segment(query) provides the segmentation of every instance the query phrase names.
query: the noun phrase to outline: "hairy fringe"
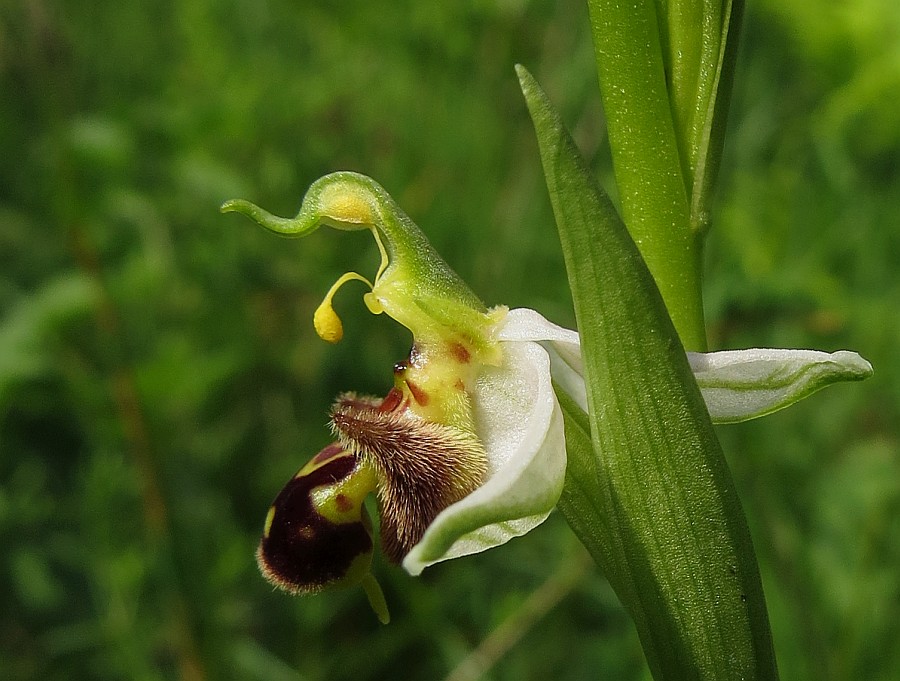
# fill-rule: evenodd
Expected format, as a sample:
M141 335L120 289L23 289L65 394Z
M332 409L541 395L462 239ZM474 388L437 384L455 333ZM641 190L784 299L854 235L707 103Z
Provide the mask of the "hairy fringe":
M427 422L406 412L380 412L375 404L356 399L344 400L343 396L336 404L331 416L332 427L341 444L374 464L379 474L378 496L381 519L382 550L390 561L398 564L414 545L420 541L426 529L441 511L468 495L483 483L487 472L487 458L482 444L474 434L449 426Z

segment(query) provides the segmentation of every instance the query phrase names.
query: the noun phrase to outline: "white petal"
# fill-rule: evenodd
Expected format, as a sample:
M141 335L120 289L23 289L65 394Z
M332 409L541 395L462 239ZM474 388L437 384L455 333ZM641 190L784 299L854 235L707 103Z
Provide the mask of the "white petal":
M583 410L587 412L587 401L583 375L583 363L580 351L580 338L577 332L554 324L535 311L527 308L516 308L508 312L498 336L500 340L513 340L541 342L548 351L551 359L551 372L553 380L574 399Z
M809 350L771 349L750 349L709 353L686 353L713 421L717 423L737 422L762 416L786 407L833 382L864 379L872 373L872 366L856 353L848 351L831 353ZM500 338L543 342L550 355L553 380L587 412L587 403L578 333L556 326L533 310L516 309L509 312L507 321L500 333Z
M535 342L550 341L556 341L572 345L576 348L581 347L578 332L554 324L532 309L524 308L516 308L508 311L497 334L498 339L502 341L531 341Z
M843 351L831 353L809 350L767 349L748 349L707 353L687 353L690 364L714 422L722 423L743 421L770 413L790 405L832 382L863 379L872 374L872 366L855 352Z
M403 566L410 574L417 575L427 566L440 561L482 551L501 544L528 531L545 520L559 499L564 481L566 458L562 415L551 384L549 355L539 344L528 342L507 342L503 344L504 360L502 367L488 367L481 373L473 396L477 431L489 456L489 476L486 483L465 498L441 512L429 527L422 539L404 559Z

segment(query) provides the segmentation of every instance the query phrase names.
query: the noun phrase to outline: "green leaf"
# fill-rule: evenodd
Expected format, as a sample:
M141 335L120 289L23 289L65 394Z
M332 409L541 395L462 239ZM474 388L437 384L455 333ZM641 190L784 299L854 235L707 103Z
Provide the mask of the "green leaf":
M681 163L686 182L690 180L696 157L694 141L696 128L702 124L706 107L697 103L707 100L702 95L711 83L715 65L717 57L720 32L717 14L720 9L720 0L655 0L661 47L668 92Z
M656 679L777 679L767 613L749 531L723 455L683 350L652 277L608 198L596 184L564 126L544 94L524 68L517 69L536 131L542 160L563 247L582 344L589 413L585 424L564 394L559 397L568 408L567 431L576 432L569 445L572 454L560 508L602 568L636 624L650 666ZM583 435L590 430L590 451Z

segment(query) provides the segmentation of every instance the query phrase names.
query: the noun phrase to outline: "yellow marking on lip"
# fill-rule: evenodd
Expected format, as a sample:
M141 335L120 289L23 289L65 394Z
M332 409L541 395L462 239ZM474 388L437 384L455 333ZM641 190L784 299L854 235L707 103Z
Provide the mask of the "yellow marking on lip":
M268 538L272 524L274 520L276 510L274 506L270 506L269 510L268 510L264 526L264 530L263 534L264 538Z

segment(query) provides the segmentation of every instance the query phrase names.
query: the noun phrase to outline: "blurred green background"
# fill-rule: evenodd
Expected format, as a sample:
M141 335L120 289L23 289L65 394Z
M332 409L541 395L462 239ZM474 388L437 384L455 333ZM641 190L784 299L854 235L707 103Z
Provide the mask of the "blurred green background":
M544 84L608 187L611 176L584 4L505 0L458 3L250 0L143 2L25 0L0 6L0 668L3 679L410 679L473 678L466 656L477 649L494 660L485 679L649 679L633 628L601 575L583 568L585 556L560 517L500 549L432 568L416 580L380 561L377 567L395 622L380 627L359 589L300 599L274 592L256 572L253 553L270 500L306 459L329 441L325 411L340 390L386 393L392 364L408 351L409 337L391 321L365 313L357 284L346 287L336 301L347 331L343 343L330 347L314 336L311 314L333 280L350 268L373 275L378 255L367 237L324 230L302 241L285 241L217 208L224 198L245 197L279 214L293 215L308 184L333 169L361 170L383 184L487 303L534 307L561 324L573 323L563 266L533 135L511 66L522 61ZM900 679L900 288L900 5L893 0L854 0L824 5L803 0L752 0L748 10L715 219L707 253L706 305L713 348L760 346L857 349L877 367L867 383L835 387L766 420L719 429L754 534L784 679Z

